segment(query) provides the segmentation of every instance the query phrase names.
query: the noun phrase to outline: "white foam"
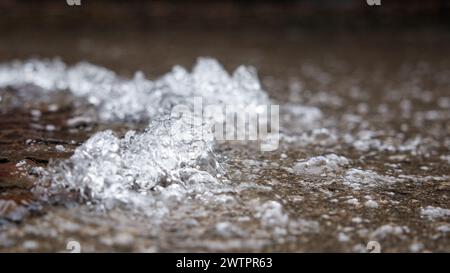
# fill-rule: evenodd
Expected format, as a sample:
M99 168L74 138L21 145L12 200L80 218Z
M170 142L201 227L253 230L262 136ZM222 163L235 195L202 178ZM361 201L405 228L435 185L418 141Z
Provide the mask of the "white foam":
M367 200L364 204L366 207L375 209L376 208L380 207L379 206L377 202L373 200Z
M386 224L386 225L381 226L375 230L375 231L370 234L370 237L373 238L380 240L384 239L389 236L395 236L403 239L405 234L410 232L409 228L405 226L399 226L390 224Z
M294 165L293 169L296 174L319 175L327 174L328 175L335 175L337 171L341 170L345 166L349 165L349 160L343 156L339 156L335 154L326 154L328 155L312 157L306 160L299 162Z
M288 214L284 213L282 205L279 202L275 201L268 201L264 203L258 208L256 216L261 219L263 226L276 227L282 226L283 227L287 224L289 219Z
M442 155L440 158L440 159L446 161L449 165L450 163L450 155Z
M352 168L352 169L347 170L343 178L343 184L353 188L354 189L358 190L365 187L369 188L372 187L391 184L396 182L396 179L393 177L380 175L374 171L368 170L364 170Z
M441 219L439 218L445 219L450 218L450 209L446 209L438 207L428 206L424 208L421 208L421 216L430 219L434 220L435 219Z

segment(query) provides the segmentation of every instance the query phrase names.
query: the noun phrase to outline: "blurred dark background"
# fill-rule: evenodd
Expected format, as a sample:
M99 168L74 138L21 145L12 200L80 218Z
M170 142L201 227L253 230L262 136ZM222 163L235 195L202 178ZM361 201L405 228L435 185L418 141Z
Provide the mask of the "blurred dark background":
M445 27L449 25L450 19L450 0L381 0L381 6L369 6L365 0L222 0L215 1L205 0L153 0L145 1L131 0L127 1L111 0L81 0L81 6L69 6L65 0L1 0L0 5L0 24L5 27L18 26L30 27L47 26L59 27L64 26L117 28L122 27L147 28L166 26L214 28L221 27L255 27L288 26L297 25L305 27L340 28L357 27L422 27L426 25L439 25Z
M450 0L381 0L381 6L369 6L366 0L248 0L241 1L233 0L151 0L147 1L81 0L81 6L69 6L66 0L0 0L0 62L7 62L16 59L59 57L69 64L84 60L105 66L123 75L130 75L139 69L150 77L156 77L166 72L176 63L190 68L198 56L210 56L216 58L230 71L240 64L254 65L262 75L267 75L282 82L288 82L291 77L302 77L302 66L309 63L322 68L338 61L353 66L354 70L388 66L394 68L405 62L440 60L445 59L444 53L450 45ZM348 71L340 69L343 80L348 78Z

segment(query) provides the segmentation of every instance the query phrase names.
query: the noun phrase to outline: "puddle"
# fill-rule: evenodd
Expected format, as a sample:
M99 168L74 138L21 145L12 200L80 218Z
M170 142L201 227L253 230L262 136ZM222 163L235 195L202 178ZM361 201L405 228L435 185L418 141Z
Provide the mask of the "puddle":
M291 68L280 72L274 64L278 55L271 55L272 64L260 63L269 73L256 74L256 68L238 65L232 74L216 59L200 58L191 69L176 65L165 74L151 79L139 71L128 77L98 65L85 62L69 65L58 59L39 59L5 62L0 67L0 251L66 251L68 241L78 241L83 251L328 251L365 252L367 241L378 240L383 251L449 251L449 165L450 143L448 90L450 86L447 60L436 60L432 53L420 62L408 57L395 62L375 63L371 69L342 52L334 60L324 65L319 58L296 62L284 56L284 67ZM194 111L196 99L201 98L203 105L231 106L234 111L260 111L260 105L279 104L280 136L277 150L263 152L258 141L217 141L211 129L217 116L175 115L171 110L178 104ZM294 48L284 44L286 51L296 55ZM311 47L304 49L316 53L324 49ZM361 52L354 54L369 58Z

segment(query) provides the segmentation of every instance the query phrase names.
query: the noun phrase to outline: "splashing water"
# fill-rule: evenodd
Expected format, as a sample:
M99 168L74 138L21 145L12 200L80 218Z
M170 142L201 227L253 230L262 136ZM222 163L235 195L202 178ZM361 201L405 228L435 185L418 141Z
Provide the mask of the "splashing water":
M132 80L122 78L105 68L84 62L68 68L61 60L33 60L0 65L0 86L7 86L20 87L26 85L33 85L39 87L45 92L55 92L68 89L73 95L87 98L89 102L97 106L100 118L104 120L114 121L121 120L147 120L163 113L168 113L175 104L190 104L195 97L202 97L205 104L212 105L232 105L238 109L269 103L266 93L262 90L254 68L241 66L230 76L216 60L207 58L199 58L191 74L181 66L175 66L171 72L154 81L147 80L141 72L137 72Z
M168 198L172 200L183 199L186 195L206 192L211 193L223 191L227 183L226 179L217 180L221 169L214 155L214 137L211 131L213 117L206 118L194 116L174 116L169 113L175 105L183 104L192 108L194 97L201 97L204 103L226 107L232 106L234 111L247 110L269 102L267 95L262 89L253 68L241 66L230 76L215 59L200 58L191 73L179 66L175 66L172 71L155 81L147 80L139 71L132 80L119 78L113 71L87 63L81 63L69 68L59 60L48 61L32 60L25 62L18 62L0 66L0 86L20 87L26 85L35 85L47 93L62 90L69 90L73 95L85 98L98 109L99 118L108 121L126 120L131 121L151 121L144 133L130 131L122 138L116 137L112 131L98 132L77 149L70 159L53 163L44 173L42 181L34 191L45 196L52 196L61 193L76 192L81 201L94 203L103 208L109 208L119 204L147 206Z

